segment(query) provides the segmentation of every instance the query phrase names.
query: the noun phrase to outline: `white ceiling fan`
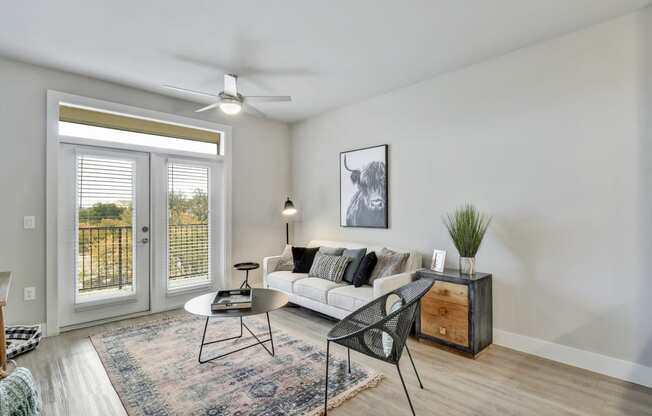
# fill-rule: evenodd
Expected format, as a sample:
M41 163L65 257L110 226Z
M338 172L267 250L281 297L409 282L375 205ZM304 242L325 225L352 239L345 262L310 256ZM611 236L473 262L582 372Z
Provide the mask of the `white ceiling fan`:
M237 76L232 74L224 74L224 90L218 94L214 94L168 85L162 85L166 88L186 93L216 99L216 102L196 110L196 112L203 112L218 106L225 114L232 115L238 114L243 109L248 112L264 117L267 117L264 113L251 105L250 102L287 102L291 101L291 96L245 96L240 94L237 89Z

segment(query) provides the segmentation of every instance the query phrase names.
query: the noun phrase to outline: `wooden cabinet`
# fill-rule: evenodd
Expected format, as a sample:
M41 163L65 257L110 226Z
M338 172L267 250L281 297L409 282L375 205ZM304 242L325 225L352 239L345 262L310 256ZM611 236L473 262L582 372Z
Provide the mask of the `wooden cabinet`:
M477 273L471 277L463 275L454 270L445 270L442 274L425 269L417 271L417 279L430 279L434 281L432 288L421 300L416 326L417 337L435 342L470 354L474 356L492 343L492 275L485 273Z

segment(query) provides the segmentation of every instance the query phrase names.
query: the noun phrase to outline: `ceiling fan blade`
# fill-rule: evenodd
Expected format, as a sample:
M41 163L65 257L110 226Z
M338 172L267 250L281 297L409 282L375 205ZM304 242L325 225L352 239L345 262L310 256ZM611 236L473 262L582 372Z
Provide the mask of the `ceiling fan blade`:
M292 101L292 100L291 96L244 96L243 98L247 100L247 101L256 102L288 102Z
M245 103L244 102L243 108L245 111L251 114L256 115L263 118L267 118L267 115L261 111L249 104Z
M219 96L217 95L199 91L192 90L184 88L177 87L169 85L163 85L163 87L181 92L198 95L207 96L205 97L219 98Z
M198 112L197 113L206 111L216 107L221 103L217 102L215 103L214 103L199 109L194 112Z
M237 78L235 75L229 74L225 74L224 77L224 93L229 95L233 97L237 97L238 96L237 89Z

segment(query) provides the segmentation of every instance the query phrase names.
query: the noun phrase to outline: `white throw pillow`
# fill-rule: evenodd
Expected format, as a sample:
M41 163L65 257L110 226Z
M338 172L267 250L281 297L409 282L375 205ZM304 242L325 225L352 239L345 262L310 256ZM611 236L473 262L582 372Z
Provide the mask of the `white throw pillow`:
M274 271L291 271L294 269L294 265L292 251L292 246L288 244L285 247L281 255L281 258L278 263Z
M387 313L388 315L400 309L403 305L403 300L397 295L390 295L387 300L389 304L387 308ZM387 357L391 354L393 345L393 339L389 333L383 331L382 335L383 349L384 352Z

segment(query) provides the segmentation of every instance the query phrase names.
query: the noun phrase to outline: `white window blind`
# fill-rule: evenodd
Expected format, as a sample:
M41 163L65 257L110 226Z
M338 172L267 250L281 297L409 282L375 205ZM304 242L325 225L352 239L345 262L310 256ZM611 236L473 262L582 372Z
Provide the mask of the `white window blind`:
M107 158L91 155L79 154L77 158L77 224L77 289L79 294L92 296L103 292L119 290L132 290L135 276L133 263L134 257L133 249L134 181L135 167L133 161Z
M87 208L99 203L130 204L132 200L134 184L133 180L134 172L133 162L125 160L110 159L87 155L79 155L77 158L78 188L79 208Z

